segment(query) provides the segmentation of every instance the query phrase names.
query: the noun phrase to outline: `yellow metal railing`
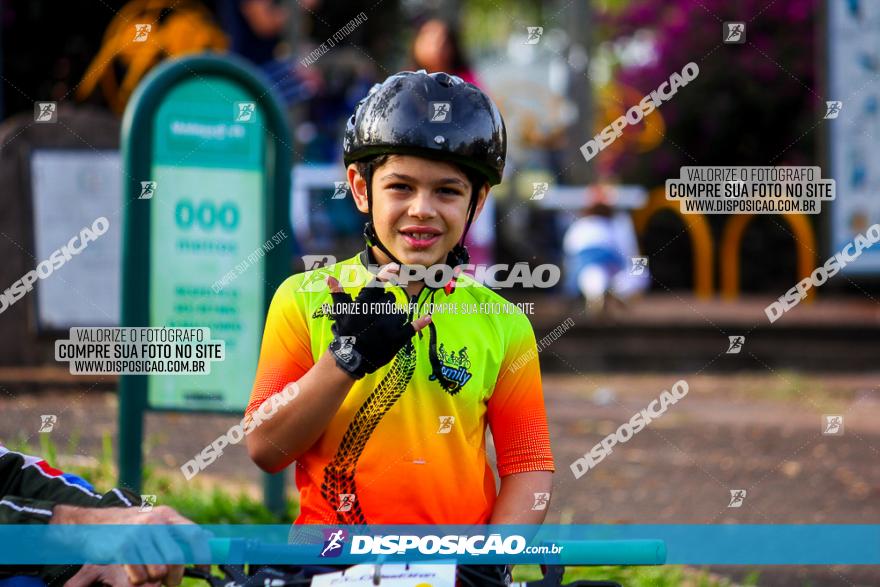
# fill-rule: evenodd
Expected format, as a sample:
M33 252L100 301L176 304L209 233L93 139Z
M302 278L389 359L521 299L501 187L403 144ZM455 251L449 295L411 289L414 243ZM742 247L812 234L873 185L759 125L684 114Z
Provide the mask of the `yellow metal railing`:
M699 298L710 298L713 294L713 276L714 244L709 225L704 215L700 214L682 214L678 202L670 201L665 198L665 188L661 187L653 189L649 194L649 199L646 206L633 212L633 222L638 235L643 235L652 216L662 210L670 210L680 217L686 228L690 238L693 255L693 278L695 295Z
M740 261L739 256L743 236L747 227L756 215L735 215L730 217L725 225L720 244L720 269L721 295L723 299L731 300L739 297L740 289ZM808 277L815 266L815 237L812 226L806 216L799 214L784 214L780 216L788 225L792 232L795 243L797 259L797 281ZM807 293L806 302L812 302L815 296L815 288L811 288Z
M683 214L680 209L680 203L666 199L664 186L650 190L648 204L632 213L634 225L639 237L643 237L651 218L659 211L669 210L679 216L688 233L693 253L693 273L694 293L699 298L710 298L713 294L714 266L714 242L708 221L703 214ZM746 229L756 215L731 215L724 226L719 249L719 264L720 292L723 299L730 300L738 298L740 293L740 255L742 239ZM813 228L808 218L801 214L781 214L780 216L790 229L795 242L797 261L797 281L809 277L815 266L816 239ZM815 287L808 291L806 301L812 302L815 296Z

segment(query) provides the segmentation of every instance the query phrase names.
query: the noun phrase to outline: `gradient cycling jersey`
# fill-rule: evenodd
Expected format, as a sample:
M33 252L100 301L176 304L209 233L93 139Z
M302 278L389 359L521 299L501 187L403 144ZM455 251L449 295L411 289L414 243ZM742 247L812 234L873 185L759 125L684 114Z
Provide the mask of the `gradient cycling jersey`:
M411 348L404 347L388 365L356 381L326 430L296 464L296 482L300 492L301 512L297 524L488 524L496 497L495 478L486 457L486 425L490 427L496 451L498 474L502 477L516 473L554 470L534 334L528 318L496 293L462 274L451 291L425 288L410 300L402 286L387 285L403 309L412 301L421 305L409 318L426 314L429 301L435 304L436 352L441 363L443 375L457 383L447 392L433 376L429 356L428 327L413 337ZM333 302L325 282L327 274L335 276L352 299L372 276L365 265L367 252L321 269L290 276L276 291L268 312L257 373L246 414L252 414L265 400L305 374L327 349L333 338L327 306ZM457 313L436 311L443 304L457 309Z

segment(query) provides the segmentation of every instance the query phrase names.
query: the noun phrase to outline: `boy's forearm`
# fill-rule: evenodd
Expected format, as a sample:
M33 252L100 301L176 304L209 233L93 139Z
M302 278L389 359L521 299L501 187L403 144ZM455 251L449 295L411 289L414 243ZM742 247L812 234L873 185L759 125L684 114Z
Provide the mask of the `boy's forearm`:
M252 460L265 471L274 472L282 470L312 446L324 431L338 410L355 381L352 377L337 366L331 353L326 350L312 368L297 381L299 392L294 400L281 407L271 418L266 419L247 436L248 450Z
M489 524L542 524L549 508L549 499L542 502L539 498L540 494L550 494L552 485L552 473L547 471L537 471L514 474L506 476L501 479L501 485Z

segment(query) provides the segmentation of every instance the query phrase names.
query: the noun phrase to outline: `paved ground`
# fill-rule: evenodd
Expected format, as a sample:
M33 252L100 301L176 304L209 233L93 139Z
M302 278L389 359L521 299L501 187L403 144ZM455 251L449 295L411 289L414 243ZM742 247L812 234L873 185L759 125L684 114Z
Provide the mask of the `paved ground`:
M678 379L674 374L628 376L587 373L581 376L546 376L546 396L558 474L549 522L598 523L880 523L880 392L877 375L804 375L781 372L773 374L688 376L689 395L578 481L572 476L568 465ZM98 454L103 433L116 434L116 397L106 386L37 393L4 385L0 387L0 442L28 441L36 447L41 414L56 414L60 417L52 439L62 449L72 442L80 460ZM173 471L236 421L234 417L151 414L147 417L148 463ZM880 586L880 569L869 567L764 567L760 585ZM240 445L229 450L200 478L257 493L259 474ZM843 436L821 435L823 414L844 414ZM730 489L747 489L747 498L741 508L728 508ZM713 571L734 577L743 576L748 569L716 567Z

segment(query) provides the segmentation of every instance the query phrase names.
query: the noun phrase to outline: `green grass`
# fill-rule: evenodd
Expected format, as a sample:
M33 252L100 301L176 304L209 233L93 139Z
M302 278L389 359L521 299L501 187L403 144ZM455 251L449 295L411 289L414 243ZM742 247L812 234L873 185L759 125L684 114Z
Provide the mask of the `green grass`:
M193 521L202 524L283 524L292 523L299 511L298 501L294 498L289 498L286 514L280 517L269 511L262 502L253 498L243 491L232 492L217 486L211 487L196 480L185 482L156 470L152 465L146 465L143 471L143 494L157 495L157 505L167 505ZM117 485L117 475L112 440L108 433L102 437L102 449L94 464L86 465L65 465L63 469L86 479L102 494ZM41 455L48 463L58 466L58 449L47 434L40 437L40 448L35 449L19 439L6 445L12 450ZM76 454L77 436L74 432L62 454Z
M596 580L615 581L626 587L732 587L734 583L725 579L712 578L707 571L681 566L634 567L607 566L598 566L594 567L567 567L564 579L567 582L577 580ZM528 581L541 578L539 566L528 565L514 567L514 581ZM758 573L754 571L741 585L748 586L757 585Z
M156 494L158 505L168 505L195 522L202 524L290 524L298 513L298 501L289 498L287 512L283 517L276 517L259 501L242 491L234 493L217 486L209 487L196 481L184 482L146 466L143 472L143 494ZM602 566L598 567L567 567L565 581L581 579L617 581L626 587L733 587L733 582L711 577L708 573L681 566L635 567ZM111 437L106 433L102 439L101 453L93 464L82 466L65 466L65 470L85 478L101 492L109 491L116 483L116 470ZM50 464L57 465L58 450L48 435L40 435L40 447L37 451L20 440L8 443L9 449L43 456ZM518 581L536 580L541 577L540 568L534 564L514 567L514 579ZM78 437L74 432L64 449L63 454L75 454ZM205 587L204 583L194 580L186 580L183 587ZM740 585L757 585L757 572Z

